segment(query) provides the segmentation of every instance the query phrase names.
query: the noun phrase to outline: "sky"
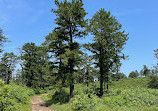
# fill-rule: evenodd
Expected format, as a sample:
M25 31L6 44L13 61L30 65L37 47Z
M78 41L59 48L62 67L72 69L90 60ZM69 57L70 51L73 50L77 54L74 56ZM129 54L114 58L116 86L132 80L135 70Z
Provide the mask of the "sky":
M130 57L126 60L122 62L122 66L120 71L128 76L130 72L136 70L140 71L143 67L143 65L147 65L150 68L156 64L156 60L154 56L154 50L158 49L158 27L157 29L158 23L158 10L157 3L158 5L158 0L83 0L85 9L88 13L86 18L89 19L101 8L105 8L106 11L110 11L112 15L116 17L116 18L123 26L122 30L125 30L125 33L129 33L129 38L123 52ZM54 29L55 25L54 20L57 17L50 10L56 8L55 3L54 5L54 0L0 0L0 27L3 31L3 35L7 37L11 42L6 43L4 48L5 52L13 52L18 54L17 48L22 47L25 43L32 42L37 43L35 44L39 45L46 39L44 37L50 33ZM90 42L93 36L87 36L82 41Z

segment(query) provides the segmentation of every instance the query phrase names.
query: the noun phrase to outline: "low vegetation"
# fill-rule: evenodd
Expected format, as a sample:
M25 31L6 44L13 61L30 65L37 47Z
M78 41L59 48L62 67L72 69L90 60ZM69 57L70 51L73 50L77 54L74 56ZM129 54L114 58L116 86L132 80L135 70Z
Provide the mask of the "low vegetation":
M157 102L158 94L158 90L149 88L148 81L151 79L147 77L139 77L141 78L136 78L122 79L118 81L112 81L110 85L110 89L104 91L104 95L101 99L97 96L96 96L98 92L96 89L100 86L98 82L94 83L91 83L89 87L88 87L83 84L79 84L75 85L74 96L75 97L69 100L68 96L69 92L68 88L58 89L54 89L50 91L48 96L43 97L43 98L47 103L47 104L52 106L55 110L60 111L68 111L72 110L77 111L114 111L118 110L127 111L142 110L146 111L151 110L158 110L158 100Z
M0 111L31 111L31 109L30 98L34 95L34 91L33 90L26 87L23 87L19 85L15 85L14 83L10 83L9 85L5 85L4 82L5 81L0 81Z

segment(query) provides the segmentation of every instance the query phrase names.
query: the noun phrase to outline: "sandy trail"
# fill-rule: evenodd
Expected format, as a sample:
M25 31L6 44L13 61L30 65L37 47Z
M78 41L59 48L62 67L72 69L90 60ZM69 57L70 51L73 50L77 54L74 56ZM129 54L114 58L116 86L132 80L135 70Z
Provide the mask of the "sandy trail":
M37 96L33 97L31 101L32 105L32 111L53 111L50 107L46 106L46 103L42 100L41 99L42 96L45 96L43 95L39 95L41 96Z

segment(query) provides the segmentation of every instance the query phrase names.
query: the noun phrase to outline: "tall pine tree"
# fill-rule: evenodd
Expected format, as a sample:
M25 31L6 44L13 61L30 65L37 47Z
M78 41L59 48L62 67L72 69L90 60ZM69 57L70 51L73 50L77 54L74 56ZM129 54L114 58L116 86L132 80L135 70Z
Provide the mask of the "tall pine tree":
M70 86L70 98L74 97L73 96L74 84L74 74L75 70L74 67L79 63L81 51L80 50L79 51L80 47L79 43L74 40L77 38L81 38L85 36L86 35L85 28L87 25L87 20L84 19L87 13L85 11L83 7L84 4L83 4L82 0L72 0L72 2L67 2L69 1L65 0L62 2L57 1L59 0L55 0L55 3L58 8L56 9L51 10L56 14L57 18L55 19L55 23L59 26L56 28L61 30L61 34L64 34L67 38L68 39L64 42L67 44L68 48L67 48L65 53L63 57L65 61L67 61L68 68L68 72L67 75Z
M100 9L93 17L90 21L89 30L89 32L93 35L94 35L93 43L90 43L84 46L93 53L93 57L96 61L97 66L100 68L100 97L102 97L103 93L103 78L106 77L107 86L107 90L108 88L109 75L108 75L114 64L120 62L120 58L124 58L124 54L122 52L123 49L125 44L128 39L128 35L123 33L125 32L124 31L120 31L122 27L122 25L114 18L116 17L111 16L110 12L106 12L104 9Z
M36 46L35 43L26 43L22 48L22 52L23 50L21 57L20 57L23 61L23 68L22 72L23 70L22 76L25 82L28 87L39 88L37 87L43 88L44 88L44 87L48 81L44 78L47 76L49 76L49 72L47 71L49 68L49 59L48 55L47 50L44 46Z

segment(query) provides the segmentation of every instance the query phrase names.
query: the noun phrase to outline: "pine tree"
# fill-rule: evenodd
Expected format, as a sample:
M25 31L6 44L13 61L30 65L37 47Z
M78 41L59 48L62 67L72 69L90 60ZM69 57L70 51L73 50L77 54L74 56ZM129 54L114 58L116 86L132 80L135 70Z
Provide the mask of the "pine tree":
M52 74L49 70L50 67L49 62L50 62L49 60L49 56L47 52L47 47L43 45L39 46L37 46L37 50L36 55L37 53L37 58L35 59L37 59L36 63L37 65L36 70L37 68L38 78L39 80L38 85L39 87L44 89L46 85L47 86L52 82L47 78L51 77L51 73Z
M7 39L7 38L1 34L3 34L3 32L1 28L0 31L0 53L3 51L2 48L4 44L5 41L6 43Z
M145 76L145 77L150 75L151 73L150 74L150 69L147 69L149 68L145 65L143 65L143 68L140 72L141 76Z
M23 66L24 64L23 72L24 70L23 74L24 80L26 84L26 86L30 87L34 87L34 88L36 87L37 79L38 75L37 77L37 69L36 71L37 65L37 45L36 47L35 43L28 43L24 44L22 48L23 52L23 54L21 58L23 60L24 60ZM36 80L36 84L35 82Z
M23 52L22 53L21 59L23 60L23 78L25 82L28 87L39 88L37 87L43 88L44 88L44 86L49 82L45 79L44 78L49 75L48 68L49 70L49 59L48 55L47 50L44 46L36 46L35 43L26 43L22 48Z
M103 80L104 76L106 76L107 88L108 90L108 85L109 77L108 73L112 68L115 63L119 63L121 58L124 58L124 54L122 54L123 47L128 39L127 34L124 34L124 31L120 31L122 27L122 25L114 18L116 17L111 16L110 12L106 12L104 9L100 9L93 17L90 21L90 24L88 29L91 34L94 35L93 43L90 43L84 46L93 53L93 57L96 61L97 62L96 64L100 69L100 97L102 97L103 93Z
M136 78L140 75L139 74L137 70L133 71L129 74L129 76L127 77L132 78Z
M81 38L85 36L86 35L85 28L87 25L87 20L84 19L87 13L85 11L83 7L84 4L83 4L82 0L72 0L72 2L67 2L69 1L65 0L62 2L57 1L59 0L55 0L55 3L58 8L55 10L56 9L51 10L56 14L57 18L56 17L55 22L58 26L57 29L60 29L61 33L62 34L68 39L64 41L67 44L68 48L67 48L65 53L63 56L65 62L68 66L68 71L67 76L70 86L70 98L74 97L73 96L74 84L74 75L75 71L74 67L79 63L80 58L80 54L83 53L79 50L80 48L80 44L74 40L77 38Z
M64 64L63 55L66 51L66 48L68 48L66 44L64 43L67 39L68 38L64 36L64 33L63 35L61 31L63 30L58 29L54 29L50 34L46 36L46 39L45 44L46 44L48 48L48 52L52 54L51 55L52 60L50 69L52 70L56 70L55 69L57 70L53 72L53 74L55 77L55 82L58 82L59 85L60 81L62 85L64 85L66 80L66 75L68 71L67 69L68 69L67 65Z
M3 80L8 84L9 84L11 79L12 79L12 74L15 68L16 62L16 57L13 52L9 53L4 53L1 59L0 68L0 74L2 78L2 80Z

